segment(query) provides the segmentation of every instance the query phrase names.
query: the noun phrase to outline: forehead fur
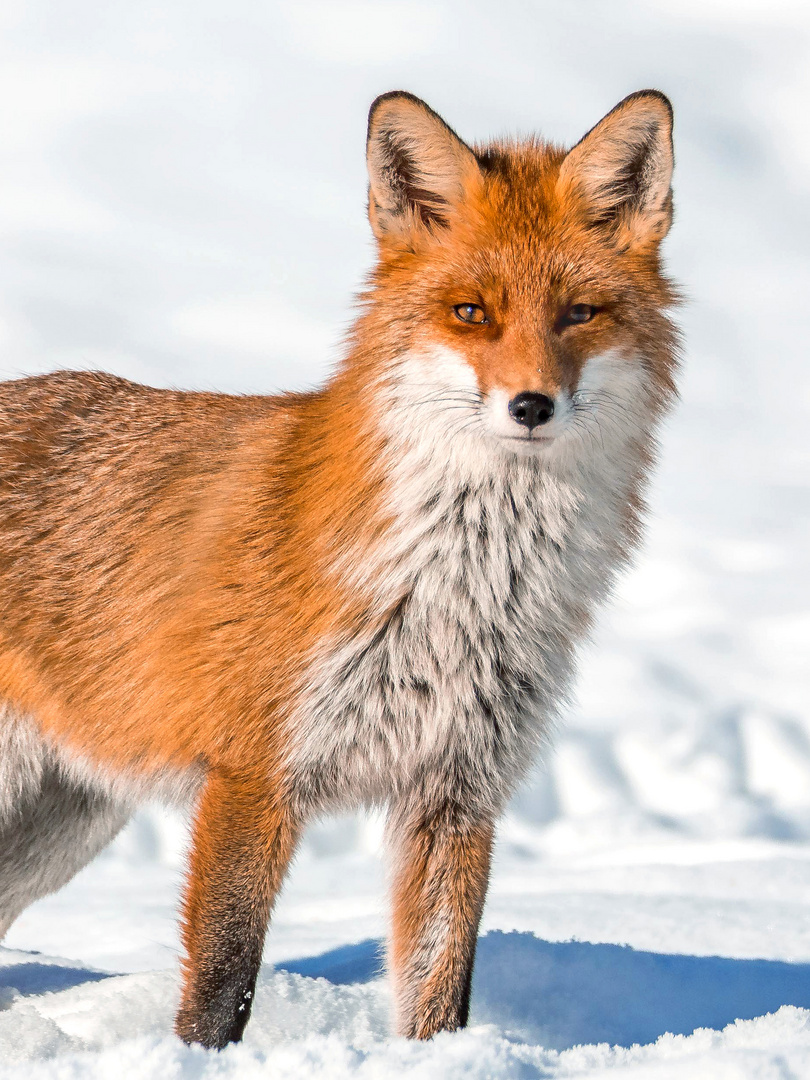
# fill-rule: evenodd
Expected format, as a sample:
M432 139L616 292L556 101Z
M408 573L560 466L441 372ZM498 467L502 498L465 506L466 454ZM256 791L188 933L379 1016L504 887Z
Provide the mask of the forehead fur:
M479 262L489 262L489 270L500 277L527 284L530 276L543 270L546 285L549 277L583 273L603 278L606 269L598 258L600 245L588 233L586 217L577 199L561 201L558 185L560 167L565 155L564 149L536 138L521 142L504 140L474 149L482 173L481 183L469 192L456 221L450 222L456 241L463 245L465 240L478 252Z
M480 193L492 211L504 215L504 221L514 225L527 222L542 226L557 206L556 189L561 164L566 153L563 148L534 137L524 141L500 140L483 146L477 145L473 148L483 177Z

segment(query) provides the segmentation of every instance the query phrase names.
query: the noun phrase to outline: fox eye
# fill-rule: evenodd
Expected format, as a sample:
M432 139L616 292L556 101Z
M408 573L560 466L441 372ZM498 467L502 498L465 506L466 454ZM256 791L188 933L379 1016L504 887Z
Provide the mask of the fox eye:
M462 304L454 306L453 310L457 318L466 323L479 324L483 324L487 322L486 314L480 306L472 304Z
M594 306L582 303L578 303L573 305L566 310L561 321L563 325L577 325L589 322L598 311Z

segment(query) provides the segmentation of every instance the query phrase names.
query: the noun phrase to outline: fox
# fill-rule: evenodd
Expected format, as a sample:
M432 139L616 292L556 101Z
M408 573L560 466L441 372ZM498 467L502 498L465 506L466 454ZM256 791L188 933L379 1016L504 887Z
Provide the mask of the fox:
M377 250L341 360L319 390L262 396L152 388L99 372L60 371L0 383L0 939L27 905L61 887L120 831L141 801L156 798L188 808L193 823L180 919L182 992L174 1029L183 1041L217 1049L241 1038L250 1014L270 914L303 832L316 818L353 808L377 808L386 815L391 911L386 963L394 994L393 1031L422 1040L467 1024L474 959L498 820L570 699L578 651L619 574L638 547L662 420L675 400L680 337L673 318L678 292L663 270L661 245L672 221L672 106L660 90L643 90L626 97L569 150L536 137L469 145L422 100L402 90L381 95L371 105L367 131L368 215Z

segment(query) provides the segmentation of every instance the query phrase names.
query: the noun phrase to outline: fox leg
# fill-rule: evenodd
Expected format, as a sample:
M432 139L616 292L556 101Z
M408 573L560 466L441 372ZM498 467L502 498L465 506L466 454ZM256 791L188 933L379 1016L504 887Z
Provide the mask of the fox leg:
M215 773L209 777L201 796L194 828L189 875L183 910L184 990L174 1029L184 1041L216 1049L239 1040L249 1017L269 915L295 847L298 830L283 800L268 790L268 778L258 780Z
M425 1039L442 1030L454 1030L466 1025L478 928L486 894L494 830L490 821L461 822L448 810L442 814L409 816L396 820L392 831L396 849L396 870L393 891L393 915L390 965L395 989L397 1032L407 1037Z

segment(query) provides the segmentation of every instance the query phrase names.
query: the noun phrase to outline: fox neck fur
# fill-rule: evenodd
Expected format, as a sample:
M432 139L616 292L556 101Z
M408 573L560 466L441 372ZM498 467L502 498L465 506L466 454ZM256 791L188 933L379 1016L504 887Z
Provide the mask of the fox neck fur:
M543 457L518 458L481 438L464 359L440 348L427 354L404 354L377 382L375 392L381 486L377 502L387 524L361 552L351 543L331 567L348 591L365 598L364 627L349 634L333 633L318 641L303 674L286 764L303 804L319 810L358 801L439 805L449 797L471 817L496 815L536 755L537 746L568 697L576 647L589 628L594 604L603 598L637 542L642 482L652 455L657 412L655 386L636 357L614 354L593 359L583 376L568 436ZM600 401L609 369L611 408L596 410ZM448 400L457 408L448 425Z

